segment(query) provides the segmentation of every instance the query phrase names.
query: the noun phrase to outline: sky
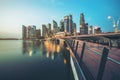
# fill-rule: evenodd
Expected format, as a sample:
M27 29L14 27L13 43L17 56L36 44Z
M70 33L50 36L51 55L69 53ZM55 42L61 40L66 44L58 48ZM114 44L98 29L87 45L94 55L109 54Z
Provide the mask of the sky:
M0 38L21 38L22 36L22 25L27 25L25 26L32 25L36 25L37 29L41 29L41 25L44 24L52 23L52 19L53 20L57 21L58 25L59 25L61 19L62 19L67 15L72 14L73 18L73 22L75 22L77 26L77 32L79 32L80 16L81 13L84 13L85 18L85 22L89 24L89 27L91 24L94 28L96 26L101 27L102 31L105 32L110 32L114 31L112 20L113 19L108 20L107 17L110 16L111 16L117 21L120 16L120 0L0 0ZM119 28L120 30L120 26L119 24Z

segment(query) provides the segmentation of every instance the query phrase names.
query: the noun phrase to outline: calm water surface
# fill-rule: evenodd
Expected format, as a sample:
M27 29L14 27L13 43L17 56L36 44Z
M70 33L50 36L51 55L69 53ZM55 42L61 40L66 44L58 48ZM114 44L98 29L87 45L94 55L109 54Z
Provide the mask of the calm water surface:
M0 80L74 80L72 73L72 72L69 60L69 56L70 55L66 54L66 50L61 41L60 44L56 44L55 42L46 41L42 42L38 41L31 41L13 40L0 40Z

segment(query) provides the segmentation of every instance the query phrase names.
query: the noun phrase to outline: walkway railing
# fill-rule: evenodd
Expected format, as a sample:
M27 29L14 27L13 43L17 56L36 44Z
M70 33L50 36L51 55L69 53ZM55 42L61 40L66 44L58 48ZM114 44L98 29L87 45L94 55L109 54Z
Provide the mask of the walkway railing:
M102 80L103 78L104 72L106 65L107 60L109 60L118 65L120 64L120 62L110 57L108 57L109 49L106 47L101 48L103 49L101 53L91 49L90 47L86 46L86 42L79 43L79 41L76 42L75 40L70 40L66 39L66 40L69 45L71 49L74 53L75 56L78 61L80 66L81 66L82 69L84 74L85 74L86 80ZM93 54L97 55L96 54L100 56L98 57L101 57L98 68L99 69L95 72L97 72L97 75L96 76L92 75L92 72L88 69L87 64L85 64L84 60L83 62L85 51L87 50L88 52L88 50L92 52L91 54L95 53ZM78 53L78 48L81 48L80 52L81 51L79 55ZM94 65L96 64L92 64L90 65ZM99 46L98 48L100 48Z

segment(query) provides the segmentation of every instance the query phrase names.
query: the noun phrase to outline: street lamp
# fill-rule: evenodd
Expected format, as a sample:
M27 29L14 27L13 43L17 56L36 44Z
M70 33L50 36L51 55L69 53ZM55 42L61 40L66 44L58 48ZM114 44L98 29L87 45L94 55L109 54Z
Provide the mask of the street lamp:
M118 32L118 27L120 18L118 18L117 23L116 23L114 18L112 16L108 16L108 19L112 19L113 21L113 26L115 30L115 32Z

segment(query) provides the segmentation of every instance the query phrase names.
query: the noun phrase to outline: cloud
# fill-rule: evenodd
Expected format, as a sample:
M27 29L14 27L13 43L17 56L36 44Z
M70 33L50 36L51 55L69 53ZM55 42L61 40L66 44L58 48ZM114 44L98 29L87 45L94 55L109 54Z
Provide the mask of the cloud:
M53 5L53 4L56 5L63 5L64 3L62 1L58 0L42 0L42 2L49 3Z

